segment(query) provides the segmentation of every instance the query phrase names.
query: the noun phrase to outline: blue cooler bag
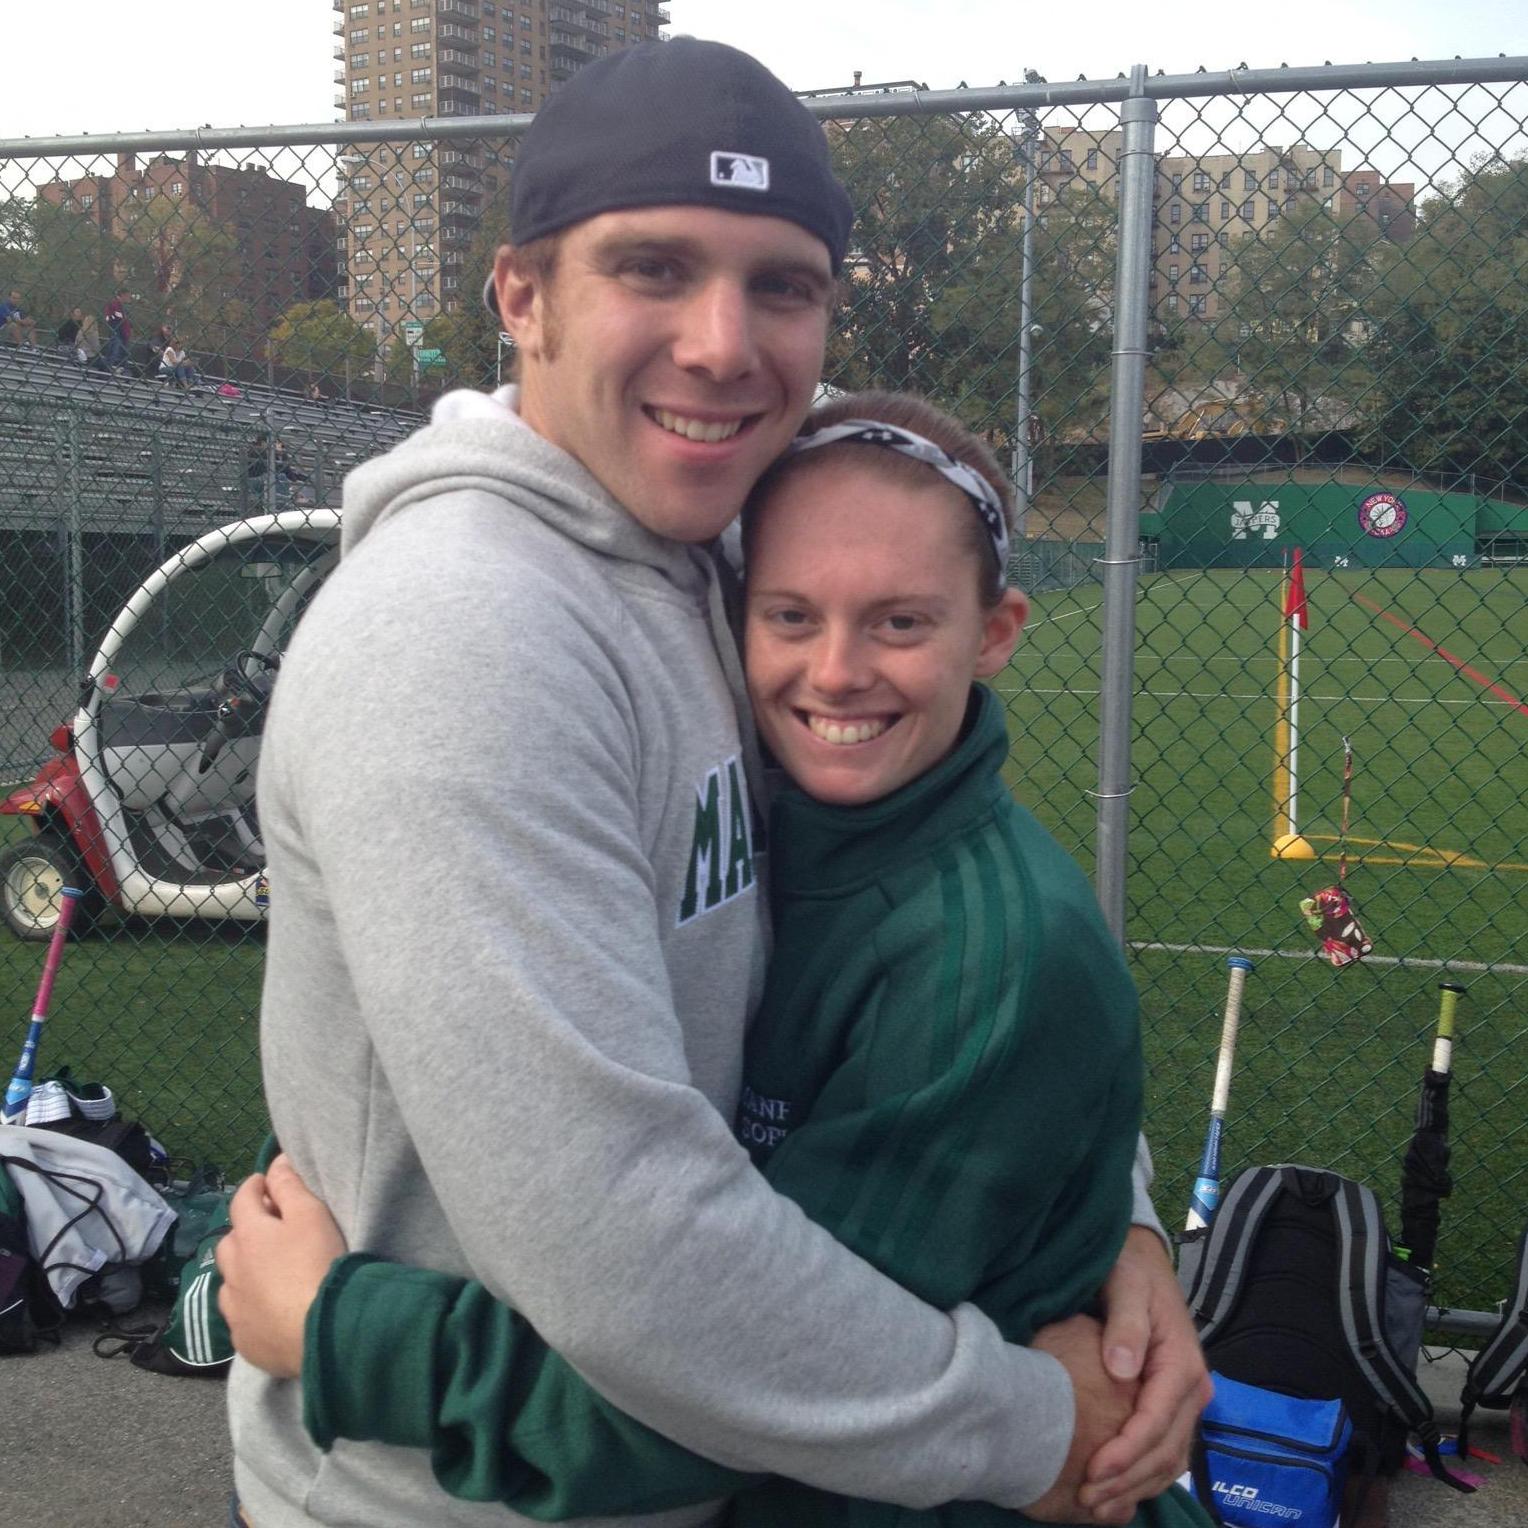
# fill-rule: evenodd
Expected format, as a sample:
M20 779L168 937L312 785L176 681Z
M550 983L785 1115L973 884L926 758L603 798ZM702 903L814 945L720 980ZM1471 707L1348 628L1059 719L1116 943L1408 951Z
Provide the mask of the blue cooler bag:
M1309 1400L1234 1381L1214 1372L1214 1396L1201 1418L1202 1456L1194 1473L1196 1497L1209 1493L1215 1510L1227 1528L1268 1528L1284 1523L1293 1528L1333 1528L1338 1523L1347 1471L1347 1451L1353 1427L1341 1400Z

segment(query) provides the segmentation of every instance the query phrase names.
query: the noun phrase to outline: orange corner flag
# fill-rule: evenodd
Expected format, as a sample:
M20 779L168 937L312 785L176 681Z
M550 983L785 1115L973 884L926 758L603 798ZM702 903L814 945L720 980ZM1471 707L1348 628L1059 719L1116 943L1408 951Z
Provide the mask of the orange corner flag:
M1301 630L1308 629L1308 610L1303 577L1303 551L1298 547L1293 549L1291 570L1286 589L1283 616Z

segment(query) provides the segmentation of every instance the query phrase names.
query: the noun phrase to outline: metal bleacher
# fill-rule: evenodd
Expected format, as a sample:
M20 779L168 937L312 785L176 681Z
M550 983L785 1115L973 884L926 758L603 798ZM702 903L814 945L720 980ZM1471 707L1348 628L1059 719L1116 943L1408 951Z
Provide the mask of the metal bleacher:
M0 779L24 780L49 753L49 729L71 713L81 676L102 633L144 576L180 547L216 525L272 510L339 502L342 479L351 467L389 448L424 421L421 413L336 401L312 402L294 393L240 381L237 399L218 395L215 381L189 393L135 372L87 371L67 353L0 345ZM294 483L272 470L275 440L305 481ZM251 477L251 461L264 455L266 472Z
M0 345L0 531L48 531L68 525L82 532L182 535L273 507L286 482L248 476L250 453L262 436L282 441L288 462L306 477L298 501L338 504L341 480L351 467L387 449L423 423L422 413L335 400L313 401L279 389L241 382L239 398L221 397L212 382L190 392L133 373L86 370L65 353Z

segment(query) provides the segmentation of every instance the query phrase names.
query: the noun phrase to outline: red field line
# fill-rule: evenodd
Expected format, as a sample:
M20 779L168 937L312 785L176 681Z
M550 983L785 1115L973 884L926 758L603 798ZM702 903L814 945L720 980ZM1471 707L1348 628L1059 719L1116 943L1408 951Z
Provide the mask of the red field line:
M1456 668L1460 673L1523 714L1528 716L1528 703L1513 695L1480 671L1436 643L1404 619L1393 614L1360 593L1355 592L1350 596L1354 601L1418 641Z

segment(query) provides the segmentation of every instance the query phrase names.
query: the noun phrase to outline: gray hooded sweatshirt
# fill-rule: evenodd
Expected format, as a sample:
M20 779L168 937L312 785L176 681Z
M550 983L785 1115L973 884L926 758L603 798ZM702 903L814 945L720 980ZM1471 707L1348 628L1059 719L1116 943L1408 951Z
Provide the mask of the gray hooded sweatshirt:
M965 1497L1019 1507L1043 1493L1058 1472L1072 1428L1071 1384L1051 1357L1007 1345L978 1310L936 1311L870 1268L770 1189L731 1134L746 1022L760 990L767 931L748 792L740 674L709 555L647 532L573 459L519 421L508 391L443 399L430 426L347 480L343 560L300 625L283 667L264 740L258 797L271 878L271 919L262 1013L262 1057L273 1126L301 1175L332 1208L351 1246L483 1280L616 1405L688 1447L737 1468L779 1473L838 1492L922 1506ZM346 1442L320 1454L302 1428L299 1387L238 1363L229 1390L238 1490L256 1528L507 1524L525 1520L501 1506L452 1500L435 1485L425 1452ZM621 1523L699 1524L716 1516L703 1507Z

